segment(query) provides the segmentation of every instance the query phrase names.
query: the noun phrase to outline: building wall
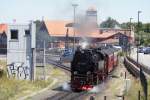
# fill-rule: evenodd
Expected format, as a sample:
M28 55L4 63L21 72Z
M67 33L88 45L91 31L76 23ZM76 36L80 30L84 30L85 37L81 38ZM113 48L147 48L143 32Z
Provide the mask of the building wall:
M95 10L90 10L90 9L86 11L86 22L88 25L88 26L96 28L98 26L97 21L97 11Z
M5 32L1 33L0 34L0 54L6 54L7 52L7 37Z
M7 38L7 63L8 65L14 63L14 64L18 64L18 66L17 65L14 67L17 67L22 64L24 64L20 67L25 68L29 69L28 70L28 77L23 76L19 78L23 79L21 78L26 79L24 78L29 79L30 79L30 72L32 65L31 67L32 63L32 51L31 47L32 41L31 42L32 35L30 34L33 34L32 26L30 24L26 25L10 24L12 25L8 25ZM18 39L12 39L11 36L11 30L18 30ZM24 32L26 31L28 30L28 32Z
M44 42L45 40L46 48L47 48L48 43L52 41L52 39L49 35L45 25L43 21L38 21L34 22L36 23L36 46L37 50L39 48L44 48Z
M8 36L7 45L8 43L7 47L8 51L7 57L9 59L7 60L7 64L9 64L13 62L24 62L26 58L26 53L27 45L31 45L29 44L27 44L27 37L25 35L25 30L28 30L29 28L29 26L25 25L9 25L8 28ZM18 30L18 40L15 40L11 39L11 34L10 30L11 30L14 29Z
M6 45L7 43L7 37L5 31L4 33L0 33L0 45Z

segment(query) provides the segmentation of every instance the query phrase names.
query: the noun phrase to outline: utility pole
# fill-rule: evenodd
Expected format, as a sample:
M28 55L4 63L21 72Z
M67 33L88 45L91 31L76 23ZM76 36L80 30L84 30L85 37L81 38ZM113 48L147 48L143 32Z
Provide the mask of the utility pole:
M74 9L74 18L73 27L74 31L73 29L74 33L73 38L73 53L75 50L75 40L76 42L75 38L75 34L76 22L76 7L79 5L77 4L72 4L72 5Z
M131 38L132 25L131 20L134 18L130 18L130 40ZM129 58L131 54L131 39L129 42Z
M31 65L30 76L30 80L33 81L34 81L34 67L35 69L34 60L34 55L35 53L34 48L31 48Z
M138 51L140 43L139 31L140 25L139 20L139 16L141 12L142 11L138 11L138 21L137 34L137 62L138 66L140 69L140 81L141 79L141 73L142 69L141 71L141 66L139 64L139 55ZM138 100L140 100L140 89L139 92Z
M140 42L140 41L139 38L140 40L139 35L139 26L140 28L139 24L140 26L139 20L139 16L141 12L142 11L138 11L138 22L137 35L137 63L139 66L139 55L138 50ZM140 69L141 71L141 68Z

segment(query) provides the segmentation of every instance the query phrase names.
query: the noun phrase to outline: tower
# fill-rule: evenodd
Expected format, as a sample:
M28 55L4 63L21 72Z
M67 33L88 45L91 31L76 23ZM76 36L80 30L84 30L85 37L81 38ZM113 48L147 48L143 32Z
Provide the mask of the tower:
M90 7L86 12L86 21L89 23L93 24L97 26L97 9L96 11L95 7Z

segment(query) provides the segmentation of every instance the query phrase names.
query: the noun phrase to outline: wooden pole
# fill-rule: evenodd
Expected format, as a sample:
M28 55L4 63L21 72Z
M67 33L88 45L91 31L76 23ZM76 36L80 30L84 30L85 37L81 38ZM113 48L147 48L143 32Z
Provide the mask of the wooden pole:
M140 89L138 92L138 100L140 100Z
M45 69L46 65L45 56L45 39L44 41L44 49L43 53L44 51L44 56L43 61L44 59L43 63L44 61L43 71L44 81L46 77Z
M104 100L108 99L106 98L108 97L104 96Z

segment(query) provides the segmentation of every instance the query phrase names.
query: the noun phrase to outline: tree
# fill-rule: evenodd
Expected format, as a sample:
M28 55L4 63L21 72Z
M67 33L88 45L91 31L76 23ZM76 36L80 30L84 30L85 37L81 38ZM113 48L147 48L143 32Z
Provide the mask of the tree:
M115 26L120 26L119 22L118 22L114 19L113 19L110 17L109 16L107 20L102 22L100 25L101 28L115 28Z
M130 27L130 22L128 22L120 24L120 27L124 29L129 29Z
M147 23L143 25L143 28L144 32L149 33L150 33L150 23Z
M138 27L138 23L133 23L133 25L135 28L135 32L136 34L139 30L139 32L142 31L143 31L143 23L141 22L139 22L139 26Z

